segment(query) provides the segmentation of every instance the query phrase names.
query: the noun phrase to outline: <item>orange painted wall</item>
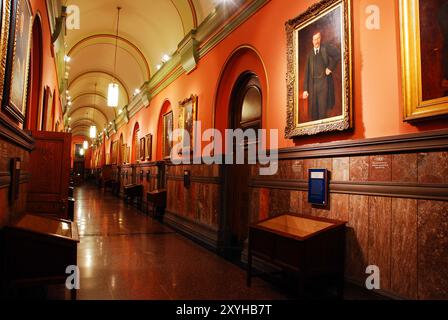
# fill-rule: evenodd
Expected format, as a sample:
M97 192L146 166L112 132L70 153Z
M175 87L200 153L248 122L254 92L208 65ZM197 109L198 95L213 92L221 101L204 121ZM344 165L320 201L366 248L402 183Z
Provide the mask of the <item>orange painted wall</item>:
M382 0L353 0L353 51L354 80L353 84L354 102L354 131L335 133L297 139L293 141L283 138L286 119L286 39L284 27L285 22L305 11L315 1L271 0L250 19L239 27L201 60L197 69L188 75L183 75L152 99L150 106L142 110L110 139L116 141L122 132L125 144L131 145L132 129L137 121L140 126L140 136L150 133L154 134L153 154L157 154L160 161L160 154L157 150L160 139L157 135L158 119L164 101L168 99L173 106L175 127L177 123L178 111L177 103L193 94L197 94L199 98L198 119L202 121L203 129L212 127L214 122L215 97L225 63L233 51L244 45L252 47L259 55L266 71L267 83L267 92L263 92L265 100L264 127L268 129L279 128L279 147L300 146L313 143L379 137L446 128L448 124L446 119L426 121L414 124L404 123L402 119L401 78L398 1ZM366 15L365 8L372 4L378 5L381 11L381 30L370 31L365 28ZM244 72L244 61L239 61L239 71ZM218 119L224 115L221 111L215 115Z
M33 16L38 15L41 17L42 29L42 68L43 72L42 76L41 97L43 97L43 89L47 86L50 88L51 92L55 92L54 98L56 102L55 105L55 116L54 123L57 123L58 119L60 124L62 124L62 109L59 90L56 67L54 58L52 55L52 50L51 33L45 0L30 0L31 8L32 6ZM56 131L61 131L61 128L56 128ZM42 107L42 101L40 101L40 107Z

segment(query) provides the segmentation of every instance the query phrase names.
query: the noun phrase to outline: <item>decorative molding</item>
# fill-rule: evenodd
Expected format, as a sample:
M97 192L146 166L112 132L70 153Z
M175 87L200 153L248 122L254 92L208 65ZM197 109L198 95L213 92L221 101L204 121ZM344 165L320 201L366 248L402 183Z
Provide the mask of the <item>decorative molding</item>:
M223 182L222 178L218 177L195 176L194 176L191 177L191 182L201 183L214 184L222 184ZM184 181L184 177L183 176L167 175L167 179L169 180L176 181Z
M419 199L442 201L448 201L448 184L426 184L410 183L388 182L352 182L330 181L330 193L341 194L367 195L372 196L393 197ZM263 188L289 190L302 191L308 191L308 184L306 180L279 180L257 179L259 178L250 180L249 186L253 188Z
M10 120L2 113L0 113L0 138L3 138L24 149L30 151L34 150L34 139L28 134L24 130L20 129L17 125Z
M214 228L191 220L168 211L165 211L163 222L183 234L197 241L215 251L217 251L219 247L219 231Z
M181 57L181 63L183 68L187 74L191 73L197 66L199 59L199 54L198 50L199 44L196 38L196 30L191 30L182 41L178 44L178 51Z
M0 189L7 188L11 187L10 186L11 180L10 173L8 172L0 172ZM22 172L20 178L20 184L28 183L29 182L31 178L31 174L27 172Z
M229 7L224 4L217 7L216 10L205 19L198 28L197 33L197 38L201 45L199 52L199 58L203 57L214 48L231 33L240 26L271 0L254 0L249 3L238 8L239 11L229 11ZM234 16L229 19L233 14Z
M151 99L167 87L182 75L193 71L200 59L213 49L231 33L246 21L266 4L271 0L253 0L242 6L230 6L223 4L218 5L214 11L199 25L197 29L188 34L180 43L178 49L167 63L150 78L142 87L142 94L147 94L148 102L145 106L140 103L136 103L128 117L131 118L143 108L149 106ZM117 130L128 122L117 121ZM134 98L128 105L133 105L133 100L138 98Z
M11 181L9 172L0 172L0 189L7 188L11 185L10 184Z
M448 130L444 129L420 133L400 135L379 138L355 140L317 144L304 147L297 147L282 149L279 150L279 159L283 160L288 159L298 159L326 157L355 156L390 153L421 152L427 151L448 150Z

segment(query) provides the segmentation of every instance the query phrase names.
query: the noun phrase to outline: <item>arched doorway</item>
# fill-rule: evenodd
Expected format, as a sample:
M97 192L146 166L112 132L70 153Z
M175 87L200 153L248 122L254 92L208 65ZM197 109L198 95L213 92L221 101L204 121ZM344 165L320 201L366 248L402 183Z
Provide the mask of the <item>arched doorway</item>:
M260 81L257 75L252 72L246 72L240 75L233 88L230 103L229 128L234 130L239 129L248 134L252 131L252 138L246 138L243 143L233 140L234 164L225 166L225 198L226 210L224 230L224 239L226 244L226 248L224 254L231 259L237 260L241 260L241 255L247 243L248 235L248 227L250 222L249 211L249 184L251 169L250 164L248 164L248 154L249 144L257 144L258 129L262 129L262 105L263 101ZM235 156L239 147L244 154L244 164L237 164Z
M25 122L25 129L30 130L36 130L41 129L42 123L42 119L39 119L39 112L41 104L42 70L42 41L42 29L40 16L36 15L33 23L32 32L32 41L29 74L29 80L28 88L29 96L27 102L27 108Z

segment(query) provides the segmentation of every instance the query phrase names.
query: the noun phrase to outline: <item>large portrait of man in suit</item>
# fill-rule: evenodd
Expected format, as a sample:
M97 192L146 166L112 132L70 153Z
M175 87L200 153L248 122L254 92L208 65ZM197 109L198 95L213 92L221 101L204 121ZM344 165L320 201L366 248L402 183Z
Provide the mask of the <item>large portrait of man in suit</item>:
M341 52L335 47L330 44L322 44L322 35L319 30L312 37L313 48L309 54L305 64L305 71L303 87L303 99L308 101L309 116L311 121L321 120L329 117L333 107L335 106L335 89L333 73L336 69L341 58Z
M448 0L399 0L400 16L400 27L402 62L402 79L404 107L404 120L410 122L419 121L425 118L445 117L448 113Z
M294 138L304 135L313 135L325 132L348 130L352 125L351 105L352 101L351 74L352 55L351 44L351 0L323 0L311 7L301 15L287 22L286 26L288 45L288 75L287 82L288 98L286 138Z

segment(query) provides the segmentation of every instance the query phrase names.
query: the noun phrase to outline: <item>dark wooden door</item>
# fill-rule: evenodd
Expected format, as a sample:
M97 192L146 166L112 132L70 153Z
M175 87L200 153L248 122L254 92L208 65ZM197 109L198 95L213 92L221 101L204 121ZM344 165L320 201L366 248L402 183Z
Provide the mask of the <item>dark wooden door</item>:
M29 186L27 204L27 212L51 216L67 219L67 207L68 191L70 175L70 162L71 134L65 133L43 132L34 131L32 134L35 140L35 148L32 152L30 158L30 168L31 178Z
M234 143L233 149L235 156L237 148L243 149L245 161L244 164L236 164L235 160L233 165L226 165L224 173L225 177L226 211L224 237L226 255L232 258L240 259L245 243L248 238L249 226L250 221L249 216L249 203L250 199L249 194L250 190L249 185L250 179L251 165L248 165L248 157L253 155L247 155L249 143L257 143L257 141L251 141L245 140L244 142ZM230 121L229 125L232 129L253 130L257 130L261 128L261 121L262 99L259 80L257 76L251 73L246 73L241 76L236 83L232 93Z

